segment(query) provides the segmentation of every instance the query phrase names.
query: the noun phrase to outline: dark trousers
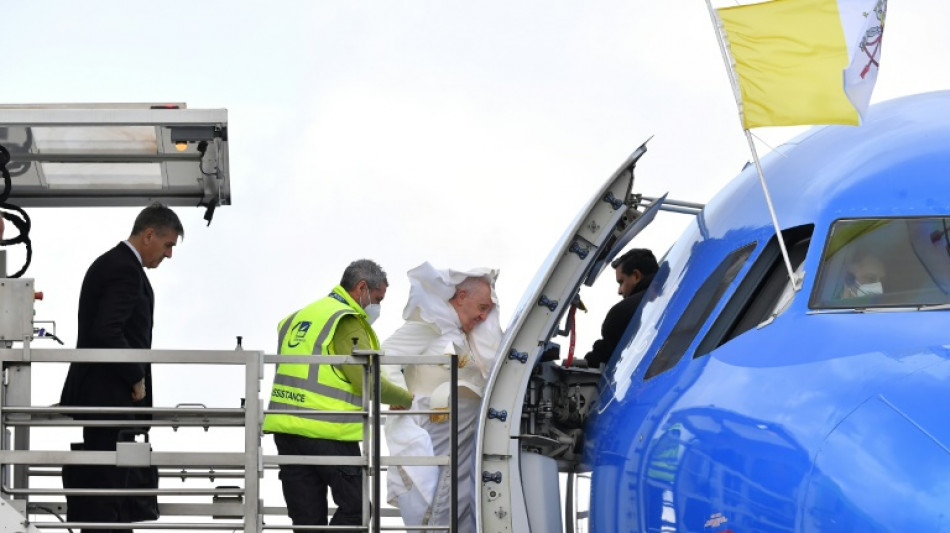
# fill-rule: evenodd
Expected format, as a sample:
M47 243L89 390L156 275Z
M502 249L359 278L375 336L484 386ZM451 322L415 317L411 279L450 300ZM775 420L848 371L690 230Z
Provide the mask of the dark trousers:
M112 496L69 496L67 508L67 520L71 522L129 522L128 514L125 510L126 499ZM78 488L108 489L127 488L129 469L106 465L73 465L68 475L64 470L64 486L68 484ZM134 436L120 433L120 429L112 427L83 427L83 449L87 451L115 451L118 441L131 441ZM86 533L132 533L132 529L86 529L80 530ZM71 476L71 480L67 481L67 475Z
M360 467L355 465L281 465L279 477L290 517L294 525L362 525L362 475ZM359 443L304 437L290 434L274 433L275 441L279 455L345 456L360 456ZM337 510L328 524L328 489L332 494ZM306 533L306 530L295 530L295 533Z

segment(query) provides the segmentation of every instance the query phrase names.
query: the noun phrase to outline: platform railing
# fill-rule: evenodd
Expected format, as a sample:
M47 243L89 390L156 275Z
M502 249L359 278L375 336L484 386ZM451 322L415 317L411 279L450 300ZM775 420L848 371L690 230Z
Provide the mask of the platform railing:
M429 465L450 466L452 473L452 523L448 526L423 526L428 530L457 530L458 397L453 385L449 413L452 426L451 455L427 457L383 456L381 441L381 417L447 413L439 410L381 410L380 400L380 365L448 364L453 384L457 383L457 358L450 356L403 356L388 358L373 352L350 356L301 356L267 355L259 351L238 349L222 351L62 349L31 349L28 344L25 348L0 348L0 362L3 368L3 384L0 399L0 497L25 517L42 513L61 517L59 522L24 521L26 525L43 530L63 530L83 528L157 530L220 530L258 532L265 530L378 531L422 529L422 525L382 526L382 471L389 466ZM177 365L239 365L244 367L244 397L237 408L209 408L192 406L139 408L31 406L33 364L114 361ZM300 364L358 364L364 366L363 407L361 411L325 411L320 414L363 415L364 433L361 456L312 456L264 455L261 443L263 416L287 410L263 409L271 384L263 386L264 364L295 363ZM243 487L183 488L133 489L74 489L30 487L31 478L60 476L62 465L116 465L121 462L117 451L38 450L31 447L30 428L90 426L113 427L142 427L164 427L243 428L243 452L150 451L145 463L125 466L159 466L159 479L180 478L183 482L194 478L243 480ZM364 469L363 526L292 526L288 524L265 524L265 516L286 515L286 507L264 506L260 485L265 470L275 470L284 464L355 465ZM117 495L158 495L162 518L152 522L118 523L62 522L67 505L62 501L39 500L50 496ZM152 420L72 420L70 414L132 414L151 414ZM164 497L213 497L212 503L161 502ZM172 522L167 518L185 516L214 521ZM43 383L47 387L60 387L62 383ZM370 512L371 502L378 512ZM61 447L70 448L65 439Z

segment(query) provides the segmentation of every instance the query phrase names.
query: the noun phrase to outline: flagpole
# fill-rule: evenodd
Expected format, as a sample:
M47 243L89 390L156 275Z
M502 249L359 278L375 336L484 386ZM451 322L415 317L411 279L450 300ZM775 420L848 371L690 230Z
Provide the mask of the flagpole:
M795 276L784 240L782 236L776 213L767 186L751 133L748 128L743 128L766 201L776 235L777 241L794 290L798 291L802 285L802 279ZM724 63L727 71L739 114L740 124L745 124L743 112L741 93L735 71L733 67L731 57L726 49L715 12L711 4L711 0L705 0L708 9Z
M740 117L740 123L744 124L742 102L741 97L741 93L732 64L731 57L727 51L723 41L722 35L719 28L718 19L711 4L711 0L705 0L711 18L711 22L715 32L723 61L727 71Z
M802 285L802 279L795 276L787 249L779 228L779 224L764 177L760 162L750 131L747 128L743 130L747 140L764 194L765 198L775 231L777 240L795 292L800 289Z

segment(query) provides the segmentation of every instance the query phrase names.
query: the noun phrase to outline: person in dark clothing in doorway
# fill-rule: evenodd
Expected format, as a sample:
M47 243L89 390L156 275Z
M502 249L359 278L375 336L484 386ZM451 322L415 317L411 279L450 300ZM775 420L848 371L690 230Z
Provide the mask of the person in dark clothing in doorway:
M616 280L619 286L618 294L624 298L609 310L602 325L602 338L595 342L590 352L584 356L590 367L601 366L609 360L638 308L645 292L658 270L658 264L652 251L648 249L631 249L611 263L616 273Z

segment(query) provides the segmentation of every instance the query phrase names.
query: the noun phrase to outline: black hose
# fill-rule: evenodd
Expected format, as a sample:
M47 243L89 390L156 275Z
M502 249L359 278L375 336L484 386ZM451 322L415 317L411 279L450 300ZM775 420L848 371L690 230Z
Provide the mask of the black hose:
M10 162L10 152L0 144L0 174L3 180L3 188L0 194L0 215L3 219L11 222L18 229L18 235L10 239L0 239L0 246L9 246L23 243L26 248L26 259L22 268L10 277L15 278L21 277L27 271L32 259L32 245L29 235L31 227L31 221L27 213L20 207L6 202L12 190L12 179L6 165Z

